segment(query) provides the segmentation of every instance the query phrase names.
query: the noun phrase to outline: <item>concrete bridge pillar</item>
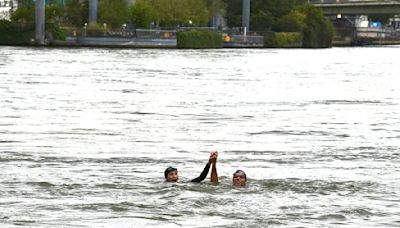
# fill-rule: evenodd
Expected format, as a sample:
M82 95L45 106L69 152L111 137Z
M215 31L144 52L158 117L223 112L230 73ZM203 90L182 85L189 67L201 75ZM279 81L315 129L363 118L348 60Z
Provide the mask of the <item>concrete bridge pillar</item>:
M250 0L242 0L243 7L242 16L242 27L245 27L248 32L250 29Z
M98 0L89 0L89 25L93 25L97 24L98 5Z
M36 0L35 9L36 16L35 17L35 42L39 45L44 45L45 33L45 4L44 0Z

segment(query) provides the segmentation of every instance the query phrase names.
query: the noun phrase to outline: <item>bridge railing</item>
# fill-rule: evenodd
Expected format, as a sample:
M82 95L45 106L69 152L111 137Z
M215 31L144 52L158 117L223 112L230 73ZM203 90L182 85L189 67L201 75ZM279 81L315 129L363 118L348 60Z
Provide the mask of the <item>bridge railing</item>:
M355 31L355 35L358 37L373 38L397 38L397 40L400 36L400 30L389 29L383 28L377 28L365 27L367 28L362 27L358 27Z
M63 27L63 29L67 34L69 36L85 36L98 37L131 38L154 39L176 39L176 33L182 31L198 30L205 31L217 31L216 27L188 27L166 28L146 29L124 28L118 29L98 28L80 27L82 28L70 27Z
M352 3L369 2L383 2L386 0L309 0L309 3L314 4L333 4L348 3ZM394 0L387 0L387 2L391 2Z
M78 37L102 37L125 38L132 38L153 39L172 39L176 38L176 30L170 29L112 29L97 29L83 28L65 27L62 29L66 32L67 36Z
M254 44L263 44L264 40L264 36L256 36L252 35L248 36L240 35L232 35L231 38L231 42L239 43Z

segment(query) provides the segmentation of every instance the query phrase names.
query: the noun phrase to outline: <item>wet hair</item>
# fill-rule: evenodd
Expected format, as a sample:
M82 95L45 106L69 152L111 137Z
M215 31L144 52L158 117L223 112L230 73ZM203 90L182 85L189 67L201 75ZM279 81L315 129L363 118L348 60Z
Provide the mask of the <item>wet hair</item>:
M165 178L166 180L169 173L174 171L178 171L177 168L171 167L171 166L167 168L164 173Z
M246 173L242 170L238 169L240 170L235 171L233 174L233 175L238 174L244 175L246 181L247 179Z

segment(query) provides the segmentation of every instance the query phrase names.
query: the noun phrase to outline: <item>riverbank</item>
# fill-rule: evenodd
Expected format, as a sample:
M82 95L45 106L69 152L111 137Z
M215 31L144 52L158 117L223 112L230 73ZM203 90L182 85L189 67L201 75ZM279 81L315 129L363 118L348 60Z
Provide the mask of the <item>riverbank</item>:
M67 37L65 41L55 41L50 45L59 46L71 46L78 47L76 46L91 47L89 46L96 47L117 47L138 48L177 48L177 43L176 39L151 39L129 38L121 38L119 37L115 38L109 37Z
M114 38L110 37L67 37L66 41L55 41L48 45L51 46L78 47L113 47L136 48L169 48L173 49L177 48L177 40L173 38L166 39L158 38L154 39L136 38L124 38L118 37ZM332 47L346 47L357 46L380 45L400 45L400 40L376 39L359 39L355 40L349 39L337 39L332 42ZM237 42L224 42L223 48L264 48L264 46L260 44L255 43Z
M176 39L142 39L120 38L111 38L89 37L84 37L76 38L68 37L66 41L61 41L57 40L43 46L50 47L96 47L119 48L142 48L173 49L177 49L177 43ZM332 42L332 47L352 47L357 46L396 45L400 45L400 40L359 40L355 41L349 40L336 40ZM269 48L261 45L241 43L229 43L225 42L223 45L223 48ZM6 44L0 44L0 46L38 46L32 42L31 44L18 44L14 45ZM293 47L297 49L300 47Z
M47 41L44 46L53 47L100 47L123 48L151 48L174 49L178 48L177 41L175 38L149 38L119 37L101 37L79 36L67 36L65 41L59 40ZM400 39L380 39L366 38L360 39L342 38L340 39L334 39L332 43L332 47L341 47L385 45L400 45ZM263 44L254 42L246 42L242 39L237 39L236 42L223 42L223 48L267 48ZM33 41L32 43L22 44L15 44L19 46L37 46ZM9 44L0 44L1 45L11 45Z
M54 46L77 47L81 46L84 47L114 47L137 48L178 48L177 39L173 38L134 38L112 37L76 37L68 36L65 41L61 41L57 40L50 43L46 46ZM223 48L263 48L263 43L257 42L259 43L254 42L253 43L254 39L248 39L246 42L242 39L237 41L225 42L223 44Z
M349 39L342 39L338 40L334 40L332 43L332 46L335 47L344 47L363 46L369 46L384 45L382 46L389 45L400 45L400 40L392 40L372 39L357 39L353 40Z

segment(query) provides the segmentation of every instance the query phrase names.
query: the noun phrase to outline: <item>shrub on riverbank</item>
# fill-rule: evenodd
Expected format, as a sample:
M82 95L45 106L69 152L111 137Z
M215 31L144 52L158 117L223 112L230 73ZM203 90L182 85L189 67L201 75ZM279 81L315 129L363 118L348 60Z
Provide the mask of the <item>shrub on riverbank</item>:
M265 35L264 44L265 47L270 48L298 48L302 47L302 40L303 38L301 33L297 32L273 32Z
M223 40L221 34L217 32L205 31L184 31L182 32L178 32L177 35L177 47L180 48L222 48L223 46Z
M0 44L7 45L28 45L32 44L35 36L35 23L17 23L4 20L0 20ZM65 32L59 28L59 26L55 24L46 24L46 37L50 43L54 40L65 40L66 38Z
M332 42L334 35L334 29L333 25L329 20L324 17L322 9L309 5L305 5L298 10L306 15L304 22L303 33L303 47L310 48L327 48L332 46Z
M56 24L52 23L50 24L46 24L46 33L50 42L54 41L55 40L66 40L66 32L62 29Z
M0 44L7 45L24 45L31 44L31 40L34 36L34 24L29 23L27 24L19 23L15 23L8 21L4 20L0 20Z

